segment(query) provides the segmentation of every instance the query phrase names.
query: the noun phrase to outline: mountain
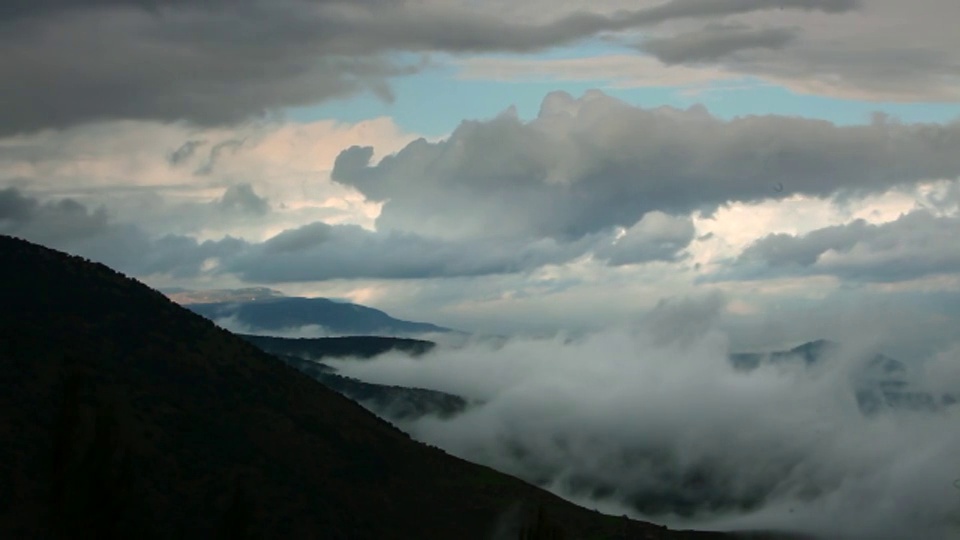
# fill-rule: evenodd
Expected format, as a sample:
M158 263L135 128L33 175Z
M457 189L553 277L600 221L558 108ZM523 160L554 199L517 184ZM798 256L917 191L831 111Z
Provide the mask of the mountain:
M145 538L426 539L548 538L615 538L688 539L731 538L720 534L681 532L586 510L514 478L462 460L415 441L365 409L147 287L104 266L8 237L0 237L0 329L0 435L0 538Z
M335 368L320 362L302 359L294 356L277 356L280 360L308 375L329 388L359 403L379 416L392 421L412 420L431 415L441 418L448 418L466 411L470 404L465 398L454 394L428 389L386 385L367 382L337 374Z
M729 358L736 368L746 371L754 369L765 363L778 363L794 361L800 361L809 366L814 365L820 361L826 353L836 351L840 345L835 342L821 339L804 343L786 351L773 351L761 353L735 353Z
M410 420L429 415L447 418L465 411L469 404L463 397L435 390L376 384L337 374L335 368L319 360L325 359L342 358L369 359L388 352L399 352L415 357L430 351L437 345L433 342L421 340L375 336L356 336L325 338L286 338L266 336L239 335L244 339L332 389L361 404L380 416L395 421Z
M855 371L851 390L855 395L860 411L866 415L873 415L889 410L935 411L958 402L957 398L950 394L935 395L922 389L911 375L906 363L881 354L872 354L859 359L859 368ZM842 353L842 344L828 340L814 340L788 350L763 353L736 353L729 357L735 368L745 371L753 370L764 364L801 362L807 367L813 367L829 360L831 356Z
M224 301L184 304L187 308L214 321L230 319L252 333L274 333L295 330L305 327L318 327L325 333L339 335L367 335L406 336L448 332L451 330L433 324L398 320L379 310L356 304L323 298L279 297L265 295L253 297L248 301Z
M200 291L178 289L164 290L168 297L177 303L182 305L212 303L243 302L284 297L283 293L275 290L263 287L249 287L251 288L206 290Z
M339 358L350 357L368 359L391 351L402 352L416 357L435 349L436 343L425 340L377 336L352 336L321 338L288 338L239 334L241 337L268 353L282 356L287 355L309 360L319 360L323 358Z

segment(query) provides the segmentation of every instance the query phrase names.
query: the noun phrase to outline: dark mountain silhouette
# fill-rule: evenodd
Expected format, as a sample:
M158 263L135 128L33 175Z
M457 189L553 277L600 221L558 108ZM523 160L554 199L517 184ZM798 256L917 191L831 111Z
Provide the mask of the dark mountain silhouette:
M748 370L755 369L765 362L774 363L793 361L801 361L808 366L813 366L824 358L825 354L832 353L839 349L840 344L829 340L820 339L804 343L786 351L775 351L759 353L736 353L731 355L731 360L737 369Z
M323 338L288 338L239 334L243 338L269 354L293 356L309 360L319 360L325 358L339 358L350 357L368 359L392 351L402 352L416 357L432 350L437 346L434 342L424 340L377 336L354 336Z
M466 399L460 396L436 390L371 383L337 374L335 368L321 362L299 358L295 356L276 356L282 361L308 375L328 387L359 403L380 416L393 421L411 420L430 415L448 418L465 411L470 405Z
M396 319L379 310L361 305L322 298L280 297L258 297L251 301L236 302L192 303L184 306L189 309L212 320L230 319L255 333L274 333L298 329L307 326L316 326L333 335L361 335L408 336L451 331L446 328L427 323L413 322Z
M516 539L532 530L563 531L564 538L726 538L718 534L670 531L650 524L606 516L576 506L521 481L416 442L365 409L143 285L108 268L9 237L0 237L0 362L0 538L113 538L456 539L489 538L494 530Z
M266 336L241 335L239 336L334 390L360 403L382 417L396 421L415 419L427 415L434 415L445 418L458 414L466 410L468 403L463 397L435 390L376 384L337 374L336 369L320 361L321 359L344 358L369 359L385 353L394 351L417 357L431 350L437 345L431 341L400 338L373 336L356 336L325 338L286 338Z

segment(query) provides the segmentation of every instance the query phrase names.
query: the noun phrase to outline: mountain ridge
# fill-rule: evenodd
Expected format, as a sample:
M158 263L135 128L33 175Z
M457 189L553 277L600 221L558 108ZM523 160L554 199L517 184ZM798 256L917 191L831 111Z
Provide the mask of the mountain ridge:
M378 335L399 337L451 332L451 329L429 323L409 321L394 318L382 310L352 303L323 298L269 296L241 302L233 301L185 304L184 307L216 322L230 320L243 329L243 333L297 332L306 327L324 333L335 335Z
M7 444L0 445L0 481L11 489L0 491L0 530L12 537L49 538L317 538L486 538L513 508L523 509L510 530L520 530L532 515L544 516L572 538L708 539L734 537L728 534L683 532L585 510L521 481L411 440L406 434L352 402L147 287L107 267L9 237L0 237L0 290L5 301L0 311L0 325L8 331L0 344L4 368L0 373L0 430Z

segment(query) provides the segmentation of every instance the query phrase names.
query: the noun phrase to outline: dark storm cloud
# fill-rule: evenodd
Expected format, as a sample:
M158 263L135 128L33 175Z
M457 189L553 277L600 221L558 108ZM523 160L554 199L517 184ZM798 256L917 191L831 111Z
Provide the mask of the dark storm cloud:
M245 248L246 242L228 237L222 240L199 242L190 237L174 235L152 236L135 225L115 223L109 220L104 207L91 212L85 205L70 199L42 202L13 188L0 190L0 234L16 236L98 261L125 272L140 276L161 273L182 277L196 276L206 260L214 258L228 257Z
M170 8L158 14L128 9L88 9L18 22L0 28L0 100L7 104L0 113L3 133L62 127L90 121L129 118L169 121L181 119L204 125L228 123L262 115L277 107L303 105L368 89L389 98L383 89L385 78L410 72L409 67L395 65L383 58L326 52L330 27L300 3L286 1L267 7L249 3L227 9Z
M730 272L731 277L744 271L756 277L790 274L820 274L835 275L847 280L869 282L890 282L920 278L925 276L960 272L960 251L957 247L957 238L960 233L960 217L940 217L922 209L902 216L897 220L877 225L858 220L845 225L822 228L803 235L775 234L761 238L746 249Z
M733 55L719 59L719 64L735 72L767 78L777 81L789 81L805 93L809 93L885 102L945 102L956 103L960 98L954 74L960 71L960 60L955 46L947 45L940 47L924 44L925 36L919 33L905 35L904 39L917 40L916 45L900 47L889 45L889 35L875 36L846 47L835 47L827 43L809 39L801 46L790 46L774 55ZM954 9L960 14L959 4L952 4L943 9ZM956 18L956 14L944 12L941 16L948 19Z
M215 145L211 148L206 160L196 169L195 174L200 175L208 175L213 173L218 161L224 152L235 152L244 145L242 140L226 140Z
M24 195L16 188L0 189L0 233L23 236L42 243L55 244L81 239L99 234L106 230L108 224L105 210L101 208L91 212L84 206L72 199L65 199L55 202L41 203L35 199Z
M448 139L433 143L421 139L376 164L370 163L371 149L355 148L344 151L336 161L332 179L360 190L369 200L385 202L377 222L380 230L400 230L454 238L484 235L572 238L614 227L630 228L649 212L658 211L678 215L697 210L709 210L732 201L750 202L799 194L820 197L882 192L898 185L936 178L956 178L960 173L960 121L947 124L902 124L879 118L869 125L839 126L826 121L778 116L752 116L727 121L710 116L701 106L682 111L668 108L641 109L593 91L576 100L564 93L551 93L544 101L538 118L526 123L508 114L489 121L462 123Z
M460 8L378 1L360 2L292 0L194 3L167 0L67 2L51 0L36 2L17 0L0 9L0 103L0 134L62 127L90 121L129 118L160 120L185 120L206 125L228 123L254 117L282 107L301 106L366 90L390 100L389 78L420 70L421 64L399 64L383 55L392 51L533 51L602 33L652 25L678 18L713 17L776 8L841 12L857 8L853 0L750 0L672 1L651 8L619 12L611 16L579 12L542 25L518 24Z
M716 60L744 49L782 49L798 37L799 30L795 28L773 28L755 29L738 26L712 26L696 32L646 40L640 45L643 50L652 54L666 64L691 63Z
M440 10L421 12L410 10L396 13L393 18L350 19L344 24L363 35L369 35L366 46L380 48L398 48L414 50L443 50L465 52L500 51L528 52L592 36L599 33L619 31L655 25L677 19L693 19L719 17L773 9L784 9L841 13L857 9L860 5L859 0L673 0L653 7L635 10L621 10L610 16L584 12L574 13L551 23L537 26L511 23L493 17Z
M6 0L0 7L0 22L32 17L47 16L54 14L75 12L84 10L110 8L126 8L154 12L166 8L191 6L202 9L208 9L255 4L258 0L91 0ZM352 0L357 4L380 6L402 3L404 0ZM304 0L312 4L338 3L338 0Z
M614 514L630 514L684 528L780 530L815 538L856 540L955 539L958 496L953 486L960 435L954 428L960 409L956 404L931 412L889 410L879 417L867 417L858 409L853 392L870 378L865 366L876 350L853 331L844 335L844 345L821 355L812 367L799 358L744 373L732 368L726 336L717 331L715 321L722 299L708 297L660 305L646 321L628 330L609 330L578 339L515 339L502 343L438 348L417 360L393 353L368 362L333 362L344 374L377 383L436 389L463 396L479 404L448 420L430 416L398 423L415 438L463 457L518 476L581 503ZM909 388L925 392L960 392L960 349L954 348L924 362L909 358Z
M205 144L205 141L196 140L192 140L186 142L174 151L170 153L168 160L171 165L178 165L190 159L194 154L198 148Z

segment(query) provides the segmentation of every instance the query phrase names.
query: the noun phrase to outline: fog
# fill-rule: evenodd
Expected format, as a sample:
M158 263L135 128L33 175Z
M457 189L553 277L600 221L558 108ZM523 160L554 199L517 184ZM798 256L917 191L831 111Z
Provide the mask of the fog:
M296 339L305 338L316 338L341 337L343 334L335 332L321 325L315 325L292 326L287 328L270 330L266 330L258 326L247 324L235 315L225 317L219 317L213 321L216 325L233 333L240 334L269 336Z
M588 507L685 528L712 529L774 529L808 533L832 539L956 538L960 531L960 490L954 485L960 474L960 405L946 405L935 411L888 410L868 417L858 407L852 387L872 347L864 340L848 335L843 346L810 368L799 362L764 365L750 372L736 371L728 360L729 338L706 319L696 317L689 323L666 314L635 325L574 338L522 339L439 347L432 353L416 359L392 353L369 362L331 361L344 374L372 382L429 388L457 394L480 403L465 413L445 421L432 416L399 425L416 438L454 454L514 474ZM913 383L929 391L960 391L960 346L908 364Z

